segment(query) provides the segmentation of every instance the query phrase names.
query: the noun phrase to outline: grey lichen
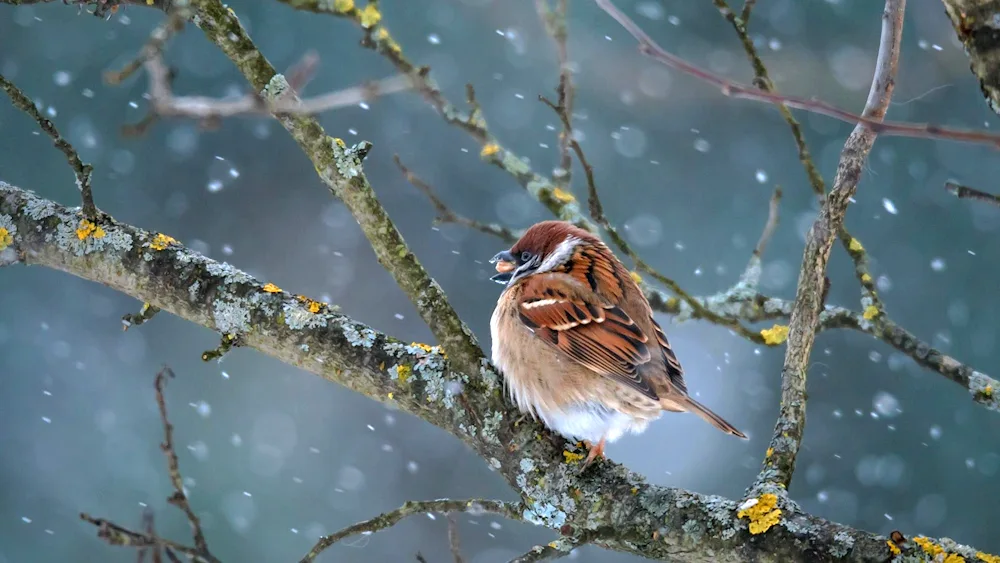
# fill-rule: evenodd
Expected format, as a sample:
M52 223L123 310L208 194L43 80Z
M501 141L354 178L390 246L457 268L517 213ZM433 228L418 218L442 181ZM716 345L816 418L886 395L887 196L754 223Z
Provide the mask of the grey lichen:
M367 327L362 328L360 331L352 322L346 320L341 323L342 332L350 344L356 347L360 346L366 349L371 349L374 344L377 334L375 331Z
M341 177L348 179L360 176L362 172L361 166L365 157L372 147L371 143L367 141L362 141L350 147L346 147L342 139L337 138L331 140L335 159L335 164Z
M991 410L1000 410L1000 398L996 395L1000 392L997 381L982 373L977 371L972 371L968 378L968 387L969 391L977 401L986 406Z
M200 281L196 281L188 287L189 301L192 303L196 303L198 300L198 296L200 288Z
M484 421L484 426L482 430L481 437L485 442L500 445L498 434L503 418L503 413L496 411L485 416Z
M86 220L73 213L62 213L58 215L60 221L56 228L55 240L60 249L72 252L76 257L109 250L121 252L126 252L132 249L133 243L132 235L124 230L110 225L106 226L96 225L88 221L86 226L83 222Z
M299 303L285 302L282 306L282 311L286 325L293 330L309 329L326 327L328 323L327 319L327 315L323 314L312 313ZM356 334L357 332L350 323L344 323L344 334L350 340L352 334ZM347 331L349 326L352 332Z
M843 557L848 554L853 547L854 543L854 539L851 535L844 531L839 531L834 537L834 544L831 548L831 554L835 557Z
M5 229L7 234L13 239L16 235L17 231L17 227L13 222L13 218L9 215L0 215L0 229ZM1 240L0 244L2 244Z
M265 99L273 102L281 97L292 88L283 74L278 73L273 76L261 92L261 96Z
M213 318L217 330L223 333L230 334L242 334L250 330L250 313L247 301L241 298L236 298L231 301L226 300L224 297L219 297L214 301L213 308Z
M239 283L249 283L254 282L254 278L248 274L238 269L227 263L210 261L206 261L206 269L211 275L223 278L227 285Z

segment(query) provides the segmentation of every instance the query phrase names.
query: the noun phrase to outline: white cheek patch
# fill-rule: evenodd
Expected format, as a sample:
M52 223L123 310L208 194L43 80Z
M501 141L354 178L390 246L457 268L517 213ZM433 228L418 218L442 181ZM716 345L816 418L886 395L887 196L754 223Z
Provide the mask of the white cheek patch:
M537 269L536 273L541 273L550 271L566 262L572 255L576 247L581 241L577 238L569 235L565 240L560 243L552 253L548 255L541 265Z

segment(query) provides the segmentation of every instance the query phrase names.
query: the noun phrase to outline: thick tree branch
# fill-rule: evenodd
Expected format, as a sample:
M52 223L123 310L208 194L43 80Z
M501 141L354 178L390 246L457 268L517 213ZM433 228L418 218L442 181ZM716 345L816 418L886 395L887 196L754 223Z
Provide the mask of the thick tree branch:
M216 262L182 246L165 234L146 231L106 218L98 230L88 228L81 214L0 181L0 217L12 230L11 246L26 264L54 268L107 286L197 324L224 333L241 332L246 346L409 413L448 431L471 447L519 493L525 504L520 516L528 522L546 526L569 538L594 537L596 545L649 558L685 562L743 562L836 561L884 563L891 553L885 538L803 513L793 505L785 506L773 526L754 535L748 526L770 514L740 513L735 501L646 484L642 477L608 460L583 473L563 455L572 446L531 421L514 424L519 414L503 399L499 378L486 368L470 374L458 371L438 347L402 342L304 298L264 283L227 264ZM91 518L121 542L156 546L153 540L123 531L106 522ZM946 540L933 541L974 561L975 550ZM483 389L467 392L476 381L483 382ZM163 542L181 554L184 546Z
M99 213L94 203L92 191L92 179L93 169L92 165L83 162L75 148L60 134L53 123L42 115L32 100L15 85L0 73L0 87L10 98L14 106L32 118L43 132L52 138L54 144L65 156L76 177L77 188L81 192L83 213L92 220L97 218Z
M290 134L313 164L320 178L347 207L358 222L374 251L379 262L393 277L399 287L405 292L441 345L462 370L475 374L484 364L485 360L476 338L451 306L439 284L432 279L409 248L382 206L362 170L362 162L372 145L364 141L350 148L341 139L328 136L317 120L311 116L276 113L275 117ZM271 103L295 96L286 78L277 73L265 56L257 49L235 14L218 0L192 0L191 5L199 19L199 29L230 58L252 87Z
M942 0L959 40L963 45L970 62L970 69L977 78L982 92L987 103L994 112L1000 113L1000 36L998 16L1000 12L1000 0Z
M764 462L764 466L752 488L754 494L769 493L783 492L791 482L795 461L804 433L806 401L806 380L810 356L820 320L827 264L833 242L843 224L849 202L857 188L863 166L878 133L867 125L867 121L883 119L889 106L898 64L905 0L886 0L882 21L882 30L873 82L863 111L866 121L857 125L845 143L831 193L827 196L818 216L807 235L795 300L789 323L788 342L782 372L781 401L779 416Z

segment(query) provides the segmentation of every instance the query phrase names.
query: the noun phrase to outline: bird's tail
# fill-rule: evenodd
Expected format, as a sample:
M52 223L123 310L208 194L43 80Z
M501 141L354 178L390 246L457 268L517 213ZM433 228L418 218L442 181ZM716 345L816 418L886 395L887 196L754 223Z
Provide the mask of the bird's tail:
M740 438L747 439L746 435L720 416L695 400L689 396L685 396L682 400L677 400L675 404L682 407L686 410L694 413L720 430L728 434L736 436Z

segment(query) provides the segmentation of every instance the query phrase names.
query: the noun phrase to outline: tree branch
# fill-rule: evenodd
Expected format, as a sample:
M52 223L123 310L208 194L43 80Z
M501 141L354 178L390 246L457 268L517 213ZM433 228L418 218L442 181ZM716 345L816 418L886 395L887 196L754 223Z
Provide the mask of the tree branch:
M834 239L843 224L849 202L856 191L862 168L878 133L867 125L868 120L882 120L890 103L896 73L901 39L905 0L886 0L882 21L882 31L873 81L863 112L867 121L858 124L845 143L831 193L827 197L816 220L807 235L795 300L789 323L788 344L782 370L781 403L779 415L762 469L752 489L755 494L779 492L783 496L792 479L796 457L804 434L806 399L806 379L810 356L820 320L827 262Z
M996 33L997 23L996 15L1000 12L1000 0L942 0L957 36L970 60L970 69L979 81L981 91L989 107L995 112L1000 113L1000 36Z
M486 363L476 338L451 306L439 284L432 279L409 248L378 200L362 169L362 162L372 146L365 140L349 148L341 139L329 137L316 119L310 116L274 112L275 117L292 137L311 161L320 177L334 195L345 204L359 224L374 251L379 262L393 277L397 284L408 296L440 344L465 373L477 373ZM199 19L199 29L226 54L248 81L269 103L296 98L286 78L277 72L255 45L232 10L228 9L218 0L192 0L191 4ZM471 382L479 391L485 388L478 382Z
M29 264L57 269L107 286L194 323L224 333L243 332L243 345L407 412L449 432L471 447L516 490L525 503L521 518L550 528L569 538L591 533L601 537L593 542L609 549L680 562L807 561L886 562L890 556L886 538L811 516L792 506L784 507L778 522L763 534L750 533L754 515L739 516L735 501L647 484L642 477L608 460L581 475L576 464L567 463L563 452L572 446L530 420L514 425L520 414L502 398L500 380L487 369L468 374L456 369L439 347L402 342L327 308L312 307L314 301L257 280L234 267L200 255L161 233L153 233L107 218L99 233L79 228L84 218L77 212L0 181L0 217L13 231L11 246ZM106 529L119 544L156 545L153 539L107 525ZM976 550L935 539L951 552L973 556ZM485 381L486 390L455 396L472 381ZM831 326L851 324L852 318L848 312L830 319ZM187 554L182 545L164 542L174 551ZM975 371L969 383L989 380ZM997 407L991 387L989 401Z
M946 190L960 199L968 199L988 203L996 206L1000 206L1000 196L996 195L950 181L945 183Z
M0 73L0 87L10 98L14 106L32 118L43 132L52 138L54 144L65 156L76 177L77 187L81 194L83 211L87 218L93 220L97 218L99 213L93 201L92 186L92 177L93 169L92 165L83 162L75 148L60 134L53 123L41 114L33 101L15 85Z
M522 520L521 512L523 507L515 503L477 499L459 500L440 499L429 501L409 501L397 509L347 527L333 534L321 537L311 550L301 559L299 563L312 563L319 554L334 544L353 535L376 532L393 526L401 520L412 515L429 513L474 512L499 514L509 519Z
M890 122L879 120L863 114L857 115L817 99L786 95L766 91L730 80L687 62L662 48L610 0L595 0L598 6L619 23L639 44L639 51L668 67L718 87L724 96L774 104L783 104L791 108L827 116L848 123L862 123L879 135L947 140L990 145L1000 148L1000 134L977 130L951 128L930 124L918 124L903 122Z

